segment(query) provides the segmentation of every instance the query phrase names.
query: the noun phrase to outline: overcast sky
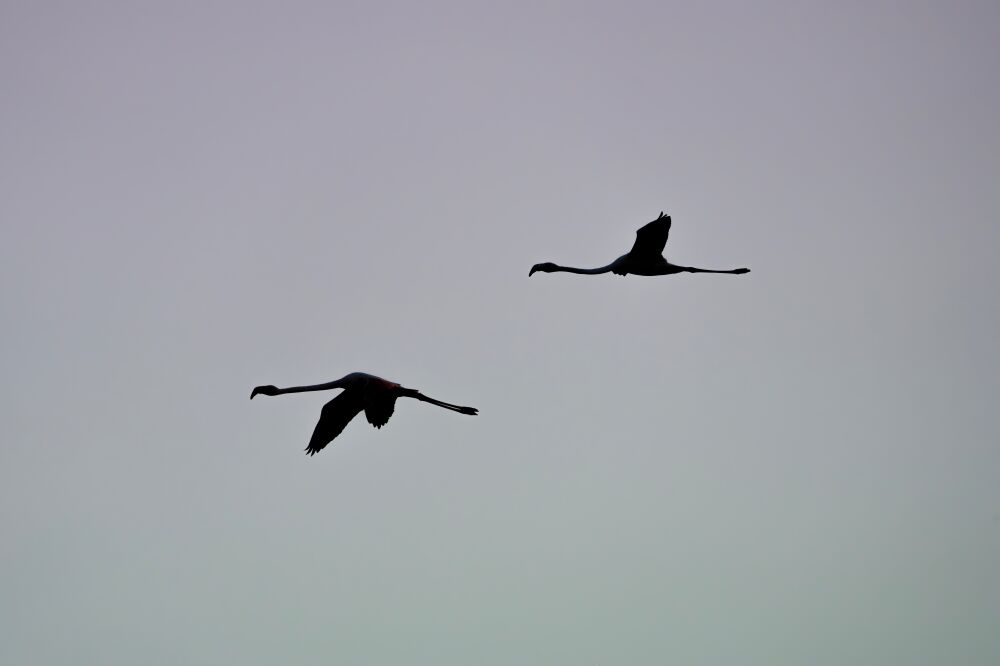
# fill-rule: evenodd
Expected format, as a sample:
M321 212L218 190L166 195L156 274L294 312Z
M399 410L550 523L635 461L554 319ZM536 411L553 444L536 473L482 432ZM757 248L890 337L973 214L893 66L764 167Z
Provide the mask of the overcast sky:
M515 3L3 2L0 6L0 372L0 663L11 664L708 665L1000 664L1000 303L996 281L1000 199L1000 6L993 2ZM475 419L405 400L382 431L359 419L317 457L302 453L328 393L247 399L253 385L324 383L356 369L374 373L447 401L479 407ZM663 210L674 217L667 259L708 268L751 267L750 275L615 276L527 275L536 261L600 267L631 248L635 230Z

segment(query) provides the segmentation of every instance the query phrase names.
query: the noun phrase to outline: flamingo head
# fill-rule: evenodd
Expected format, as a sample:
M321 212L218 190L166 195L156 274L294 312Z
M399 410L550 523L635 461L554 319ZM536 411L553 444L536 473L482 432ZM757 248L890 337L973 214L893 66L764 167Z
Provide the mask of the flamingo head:
M545 262L536 264L530 269L529 273L529 277L536 272L553 272L557 269L557 265L551 262Z
M271 385L265 385L263 386L258 386L253 389L250 397L252 400L255 395L260 394L271 396L278 395L280 390L275 386Z

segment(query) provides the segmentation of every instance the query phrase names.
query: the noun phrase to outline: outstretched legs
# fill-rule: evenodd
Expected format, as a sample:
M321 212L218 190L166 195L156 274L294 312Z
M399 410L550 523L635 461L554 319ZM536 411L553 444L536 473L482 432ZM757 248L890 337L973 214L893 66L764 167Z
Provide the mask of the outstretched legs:
M437 400L424 395L416 390L412 389L402 388L400 395L404 397L408 397L412 398L467 415L477 415L478 411L476 408L461 406Z
M692 267L683 267L682 272L699 273L707 273L730 274L742 274L749 273L751 269L745 268L741 268L729 270L720 270L704 269Z

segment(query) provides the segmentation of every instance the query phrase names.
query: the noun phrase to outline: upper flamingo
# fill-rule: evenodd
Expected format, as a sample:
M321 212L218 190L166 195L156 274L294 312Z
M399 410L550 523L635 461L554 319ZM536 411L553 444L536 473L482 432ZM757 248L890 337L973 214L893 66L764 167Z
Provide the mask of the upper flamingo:
M749 273L749 268L741 268L730 270L714 270L675 265L668 262L662 254L667 242L672 219L661 211L659 217L637 230L635 242L631 250L606 266L589 269L562 266L549 262L540 263L533 266L529 272L529 276L536 272L567 272L581 274L601 274L611 272L623 276L629 274L647 276L666 275L683 272L696 273L719 273L740 274Z
M250 397L260 394L272 396L287 393L326 390L340 388L345 390L324 406L306 451L311 456L321 450L342 432L348 423L364 409L368 421L378 429L385 425L393 414L395 401L399 397L413 398L467 415L478 415L478 409L447 403L430 398L413 389L406 388L398 384L367 373L355 372L325 384L282 388L269 385L254 387Z

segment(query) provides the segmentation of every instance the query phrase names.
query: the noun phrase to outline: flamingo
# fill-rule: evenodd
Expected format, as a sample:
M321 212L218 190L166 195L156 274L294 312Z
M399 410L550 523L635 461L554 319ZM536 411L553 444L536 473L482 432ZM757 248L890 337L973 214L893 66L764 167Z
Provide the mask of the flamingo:
M536 272L566 272L591 275L612 272L621 276L631 274L645 276L667 275L684 272L693 273L715 273L744 274L749 272L749 268L741 268L730 270L713 270L675 265L668 262L662 254L667 241L672 219L661 211L658 218L637 229L635 243L630 251L606 266L590 269L585 269L558 265L551 262L535 264L529 272L529 276Z
M369 423L378 429L384 426L393 414L396 399L400 397L412 398L467 415L478 415L477 409L439 401L424 395L418 391L367 373L353 372L337 380L323 384L282 388L271 385L257 386L252 390L251 399L258 394L272 396L281 394L336 389L344 389L341 393L324 405L308 446L305 450L311 457L321 450L341 433L350 421L363 410Z

